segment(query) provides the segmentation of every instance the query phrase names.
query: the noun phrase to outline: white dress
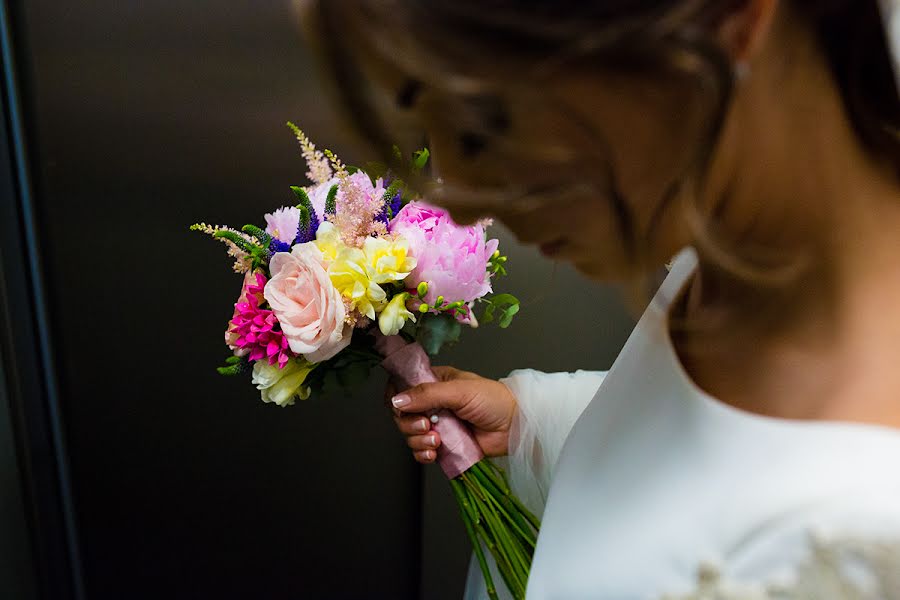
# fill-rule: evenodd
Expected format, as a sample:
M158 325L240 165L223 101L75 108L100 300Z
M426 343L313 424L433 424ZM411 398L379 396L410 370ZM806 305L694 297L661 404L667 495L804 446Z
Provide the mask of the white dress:
M677 600L846 599L900 599L900 430L872 424L778 419L741 411L708 396L688 378L672 346L666 321L669 306L696 267L696 255L690 247L679 254L671 270L609 372L544 373L520 369L503 380L517 396L521 412L510 443L509 472L513 490L544 519L527 588L527 599ZM473 559L470 565L465 595L467 600L487 599L480 570ZM494 582L503 589L502 580L495 570ZM754 366L749 364L746 377L752 377Z

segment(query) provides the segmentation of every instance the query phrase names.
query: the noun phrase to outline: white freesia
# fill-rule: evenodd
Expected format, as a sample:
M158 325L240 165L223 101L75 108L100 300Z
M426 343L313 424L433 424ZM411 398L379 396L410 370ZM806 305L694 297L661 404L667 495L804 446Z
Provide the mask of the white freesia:
M262 400L267 403L273 402L282 407L294 404L295 398L305 399L309 397L310 392L309 388L303 385L309 373L316 366L304 360L291 359L282 370L276 365L269 365L265 359L254 362L252 382L261 392Z
M410 297L409 293L404 292L395 295L379 315L378 320L380 331L386 336L397 335L408 319L415 322L414 314L406 308L406 300Z

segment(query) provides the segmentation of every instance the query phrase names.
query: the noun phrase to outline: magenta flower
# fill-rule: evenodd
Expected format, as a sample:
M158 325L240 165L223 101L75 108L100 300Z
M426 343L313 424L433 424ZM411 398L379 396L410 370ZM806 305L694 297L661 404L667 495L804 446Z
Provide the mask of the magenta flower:
M401 235L409 241L410 255L417 259L417 265L405 281L407 287L414 288L421 282L427 282L429 288L424 300L432 305L439 296L443 296L446 302L463 301L470 307L475 300L491 292L490 274L487 269L490 258L498 246L498 239L487 240L483 224L479 223L469 226L460 226L454 223L447 212L442 209L419 202L409 202L391 222L391 231ZM468 321L468 317L460 315L462 320Z
M289 345L272 310L260 308L267 279L264 274L258 272L246 276L241 296L235 306L235 310L226 332L226 341L238 356L247 356L250 361L266 359L269 365L278 364L278 368L283 368L294 354L290 351Z

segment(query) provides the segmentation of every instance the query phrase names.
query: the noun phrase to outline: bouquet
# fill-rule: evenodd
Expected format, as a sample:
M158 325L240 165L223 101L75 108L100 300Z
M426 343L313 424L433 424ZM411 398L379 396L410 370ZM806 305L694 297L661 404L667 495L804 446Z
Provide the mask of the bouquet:
M265 215L265 226L245 225L240 230L201 223L190 226L223 242L234 261L233 270L245 277L224 337L232 354L218 373L230 376L250 372L263 401L286 407L335 385L346 385L366 376L380 364L404 387L436 381L429 359L446 343L456 342L464 326L474 327L493 321L507 328L520 305L511 294L492 294L492 279L505 273L506 258L498 250L498 240L486 238L487 220L463 227L453 222L447 212L420 200L403 180L385 166L373 163L362 169L346 165L330 151L319 151L300 129L289 122L308 167L309 186L291 186L295 202ZM503 471L483 455L467 426L450 411L442 410L429 419L443 440L436 457L450 483L492 599L498 597L482 547L490 551L507 586L515 598L523 598L540 522L511 492ZM426 148L411 155L409 172L421 173L430 157Z

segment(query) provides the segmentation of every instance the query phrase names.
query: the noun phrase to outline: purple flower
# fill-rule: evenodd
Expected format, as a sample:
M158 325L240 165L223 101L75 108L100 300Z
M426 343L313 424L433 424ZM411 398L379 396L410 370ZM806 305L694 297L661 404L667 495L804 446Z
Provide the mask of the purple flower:
M392 217L396 216L401 208L401 192L397 191L395 195L389 201L384 203L381 210L376 214L375 219L385 224L386 227L390 225L390 221Z
M297 236L300 223L300 210L293 206L291 207L282 207L278 209L273 213L264 215L267 224L266 231L273 239L292 246Z

